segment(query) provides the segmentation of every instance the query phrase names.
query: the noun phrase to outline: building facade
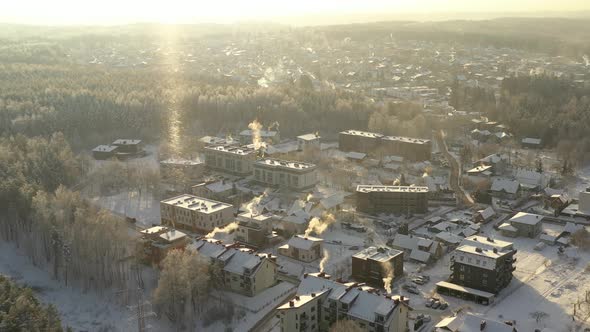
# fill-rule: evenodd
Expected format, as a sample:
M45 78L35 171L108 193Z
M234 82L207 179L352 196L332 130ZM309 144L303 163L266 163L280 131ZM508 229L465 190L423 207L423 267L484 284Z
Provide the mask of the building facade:
M214 145L204 147L205 155L205 163L207 167L213 170L224 172L240 176L248 176L252 174L252 165L256 158L257 153L256 149L245 146L227 145Z
M168 159L160 161L160 172L163 179L167 181L185 180L189 181L193 181L199 179L203 174L205 166L203 162L199 161L182 159Z
M288 243L278 248L279 254L301 261L306 262L312 262L316 260L321 258L323 254L323 239L312 237L311 236L295 235L288 242Z
M315 164L266 158L253 162L254 175L254 179L258 182L265 185L276 187L282 187L299 191L313 188L317 183L317 167Z
M515 250L510 249L500 250L499 247L493 247L492 242L476 246L469 244L459 246L453 253L451 257L451 282L454 284L490 293L496 294L509 285L512 278L512 274L515 269L513 265L516 260L514 257Z
M222 227L234 221L234 210L232 205L225 203L199 197L188 194L177 196L160 202L161 222L164 225L171 225L175 227L189 230L194 232L205 233L211 232L216 227Z
M356 191L357 211L370 214L387 213L404 213L408 214L413 213L426 213L428 210L428 197L429 191L428 187L404 186L386 186L358 185Z
M507 221L517 230L517 236L521 236L525 237L534 238L538 236L541 233L543 216L524 212L519 212Z
M432 145L430 140L426 139L415 138L396 136L386 136L381 139L381 143L384 151L389 154L403 157L407 160L414 161L419 161L430 160L431 156Z
M392 277L392 282L403 275L403 264L404 256L402 251L398 250L385 248L369 247L359 252L352 256L352 278L357 281L364 282L373 287L384 288L383 278Z
M320 140L321 138L318 133L314 133L316 134L308 134L297 136L297 145L298 151L306 151L315 149L319 150L321 146L320 145Z
M141 236L138 244L139 246L140 258L144 263L159 264L171 250L183 250L191 240L185 233L162 226L155 226L141 231Z
M379 147L381 139L383 135L378 133L374 133L355 130L348 130L339 133L339 150L346 152L351 152L351 151L363 153L372 153Z

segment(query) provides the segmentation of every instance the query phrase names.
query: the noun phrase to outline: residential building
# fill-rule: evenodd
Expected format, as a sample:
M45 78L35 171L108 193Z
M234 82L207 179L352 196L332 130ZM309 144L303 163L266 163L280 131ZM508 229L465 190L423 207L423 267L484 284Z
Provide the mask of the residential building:
M370 214L385 213L402 213L406 214L415 213L426 213L428 210L428 195L429 191L428 187L408 186L388 186L366 185L358 185L356 191L357 211Z
M463 312L465 313L460 313L456 316L447 317L443 319L435 325L434 332L517 332L517 329L512 325L505 322L498 321L476 314Z
M275 285L277 281L276 275L277 271L276 257L270 254L264 253L258 253L250 249L243 248L235 244L225 245L219 240L201 238L196 241L187 248L196 251L210 259L212 263L217 264L220 268L221 272L220 281L224 288L237 293L248 296L254 296L266 289Z
M543 216L540 215L522 212L519 212L507 221L512 226L517 229L517 236L521 236L533 238L537 237L541 232L541 228L542 224Z
M384 287L383 279L390 277L392 282L403 275L403 263L404 255L402 251L383 247L369 247L357 253L352 256L352 278L357 281L364 282L373 287L382 288Z
M254 247L261 248L267 245L275 236L272 230L272 224L274 217L270 214L251 215L249 212L245 212L237 216L238 228L234 234L234 240Z
M369 153L374 152L379 146L381 142L382 134L361 131L355 130L348 130L339 133L339 150L346 152L350 152Z
M117 152L118 155L125 154L131 155L135 155L139 154L143 152L143 141L136 139L116 139L111 145L118 147Z
M521 142L523 147L537 149L542 147L542 140L539 138L523 138Z
M298 191L314 188L317 183L317 168L315 164L266 158L253 162L254 176L254 180L265 185L276 187L282 187Z
M92 154L95 159L100 160L104 160L109 159L115 157L116 151L117 153L118 146L112 145L99 145L92 150Z
M515 268L512 264L517 260L513 257L516 251L512 249L499 250L497 246L490 245L494 242L490 242L483 245L473 245L467 244L459 246L451 255L451 283L461 286L496 294L498 293L509 284L512 278L512 273Z
M190 241L190 238L183 232L163 226L155 226L141 231L141 236L139 240L140 251L141 260L146 263L159 264L171 250L183 250Z
M358 283L346 283L330 280L330 276L322 272L313 274L305 274L299 286L295 297L278 308L277 316L280 320L281 331L285 332L316 331L321 332L328 331L331 325L340 320L354 320L362 330L374 332L408 332L408 300L399 296L392 296L385 294L380 294L378 290Z
M413 161L419 161L430 160L432 147L430 140L426 139L415 138L395 136L386 136L381 138L381 144L386 153L403 157L408 160Z
M309 236L299 235L294 235L288 242L288 243L278 248L278 253L285 256L298 260L305 262L311 262L321 258L323 255L323 239L313 237Z
M257 152L255 149L247 146L227 145L213 145L204 147L205 155L205 163L207 167L213 170L224 172L240 176L248 176L252 174L252 164L256 158Z
M222 227L234 221L234 210L232 205L188 194L178 196L161 201L160 204L161 221L163 225L171 225L175 227L186 229L194 232L205 233L211 232L216 227Z
M194 160L178 159L171 158L166 160L160 161L160 173L163 179L167 181L194 181L200 178L203 174L205 166L203 162Z
M499 174L503 174L507 168L510 162L510 158L508 154L503 154L497 153L499 154L493 154L485 157L477 161L476 164L479 165L492 166L492 170L493 174L497 175Z
M493 208L490 206L485 209L477 211L473 216L473 218L474 222L483 224L488 222L492 220L492 219L496 214L496 213Z
M233 182L223 179L215 181L202 182L192 186L191 189L192 194L196 196L203 197L211 199L225 202L229 202L230 197L235 194L236 194L237 190Z
M421 263L430 263L442 257L443 253L443 249L442 245L439 241L433 240L411 235L405 235L398 232L393 239L387 244L393 248L404 252L404 258Z
M509 179L501 178L496 178L492 183L490 190L490 195L501 198L514 199L518 197L520 192L520 184L518 181Z
M300 151L307 151L311 150L316 149L319 151L321 147L320 144L321 137L318 133L314 133L312 134L308 134L297 136L297 149Z

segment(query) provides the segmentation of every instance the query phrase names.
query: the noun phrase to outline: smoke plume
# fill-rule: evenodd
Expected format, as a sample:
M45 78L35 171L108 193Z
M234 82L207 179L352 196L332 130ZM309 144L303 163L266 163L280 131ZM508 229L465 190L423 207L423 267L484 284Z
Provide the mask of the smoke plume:
M320 272L324 272L325 266L325 265L329 259L329 253L325 248L323 251L323 257L319 264Z
M262 194L254 198L243 207L246 212L250 213L250 215L257 215L261 213L263 211L259 210L259 205L264 198L269 194L265 190Z
M227 234L232 231L236 230L238 228L238 224L237 222L233 222L223 227L217 227L211 232L206 235L207 238L214 238L218 233Z
M320 218L315 217L311 219L307 228L304 234L305 236L309 236L312 232L317 235L321 235L329 226L335 222L334 216L330 213L326 213Z
M401 182L399 178L396 178L393 182L393 184L391 185L395 186L399 186Z
M252 142L257 150L261 148L265 148L267 144L263 142L261 136L262 124L256 120L255 120L248 124L248 128L251 130L252 134Z
M584 55L583 58L586 67L590 67L590 57L589 59L588 55Z
M386 293L391 293L392 291L392 287L391 287L394 277L394 271L392 266L388 263L383 263L382 265L381 263L382 270L385 277L382 279L384 284L384 289L388 292Z

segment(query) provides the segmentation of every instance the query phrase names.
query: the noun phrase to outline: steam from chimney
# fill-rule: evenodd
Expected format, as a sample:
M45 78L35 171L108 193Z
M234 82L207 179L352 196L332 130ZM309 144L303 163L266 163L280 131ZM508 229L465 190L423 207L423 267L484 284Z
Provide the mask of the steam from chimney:
M313 196L312 192L311 194L310 192L306 197L305 202L309 202Z
M395 186L399 186L401 182L400 179L401 178L396 178L393 182L393 184L391 185Z
M383 273L386 277L383 278L384 287L387 292L388 293L392 293L392 289L391 285L393 281L394 277L394 271L392 266L388 263L384 263L380 265L382 266Z
M323 257L319 264L320 272L324 272L325 268L325 265L329 259L329 253L325 248L323 251Z
M584 55L583 58L586 67L590 67L590 57L589 59L588 55Z
M248 128L252 131L252 142L257 150L261 148L265 148L267 144L263 142L261 137L261 133L262 125L258 120L255 120L248 124Z
M263 211L259 211L259 205L262 200L269 194L265 190L262 194L254 198L243 207L244 210L252 215L257 215L261 213Z
M307 238L313 231L317 235L321 235L329 226L335 222L334 216L330 213L326 213L320 218L315 217L310 220L308 227L304 234Z
M211 232L206 235L207 238L213 238L219 233L226 234L230 234L228 233L235 230L238 228L238 224L237 222L233 222L223 227L217 227Z
M271 131L276 128L276 131L279 131L279 127L280 125L278 121L273 122L268 128L268 131Z

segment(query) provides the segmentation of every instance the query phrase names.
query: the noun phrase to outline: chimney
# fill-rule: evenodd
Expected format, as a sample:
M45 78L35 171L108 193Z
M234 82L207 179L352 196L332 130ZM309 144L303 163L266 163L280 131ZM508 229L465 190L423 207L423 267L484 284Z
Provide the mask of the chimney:
M294 301L290 300L292 301L289 301L289 305L290 307L294 307Z
M303 278L304 276L304 280L308 275L308 273L304 273Z
M493 248L493 251L496 255L498 252L497 248Z
M484 320L483 319L480 323L480 331L483 331L485 329L486 325L486 321Z
M312 298L316 296L316 293L311 293Z
M300 300L300 297L299 296L295 296L295 300L298 301Z

